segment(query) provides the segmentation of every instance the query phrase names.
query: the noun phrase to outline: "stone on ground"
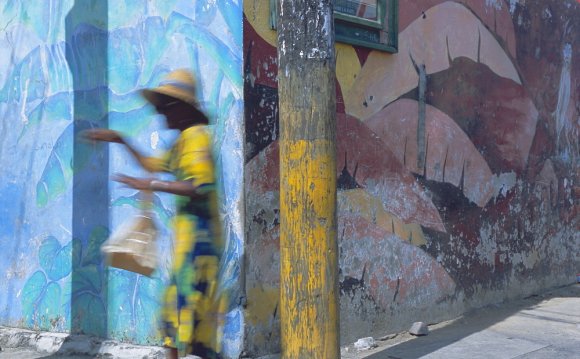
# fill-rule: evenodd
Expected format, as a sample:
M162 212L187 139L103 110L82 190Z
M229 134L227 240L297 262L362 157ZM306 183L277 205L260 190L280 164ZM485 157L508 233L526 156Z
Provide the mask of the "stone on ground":
M427 326L424 322L414 322L409 331L410 334L417 336L422 336L427 335L429 334L429 330Z

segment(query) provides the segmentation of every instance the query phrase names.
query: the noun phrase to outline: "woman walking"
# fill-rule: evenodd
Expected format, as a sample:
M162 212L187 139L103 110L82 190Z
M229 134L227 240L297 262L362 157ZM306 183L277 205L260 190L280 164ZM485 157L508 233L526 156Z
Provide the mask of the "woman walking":
M208 131L208 118L201 110L196 97L196 84L193 75L185 70L178 70L171 73L155 88L143 90L142 94L155 108L158 113L165 116L168 129L180 130L180 135L167 153L159 158L145 157L125 141L118 132L106 129L88 130L86 137L93 140L123 144L145 169L151 172L171 172L175 177L175 181L163 181L119 175L113 179L137 190L166 192L176 195L176 215L174 219L175 247L169 285L164 293L161 329L164 336L164 343L168 350L168 358L177 358L192 354L205 358L218 358L221 350L218 322L222 316L220 302L217 297L217 286L218 266L223 249L216 197L214 163L212 158L211 137Z

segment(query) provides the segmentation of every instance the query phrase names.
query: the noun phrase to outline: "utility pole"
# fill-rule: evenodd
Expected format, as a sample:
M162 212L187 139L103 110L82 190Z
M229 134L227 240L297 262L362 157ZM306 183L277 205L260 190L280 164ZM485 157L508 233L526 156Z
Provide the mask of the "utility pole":
M280 129L280 298L282 357L290 359L339 358L338 258L336 210L336 110L333 0L279 0L277 29L278 33L278 82Z

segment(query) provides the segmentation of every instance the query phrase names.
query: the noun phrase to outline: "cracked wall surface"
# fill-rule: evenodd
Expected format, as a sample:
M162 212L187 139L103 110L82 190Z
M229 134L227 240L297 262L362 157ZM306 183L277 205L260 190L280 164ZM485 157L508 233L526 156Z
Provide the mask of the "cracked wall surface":
M344 44L336 44L337 70L337 117L338 238L340 249L341 332L342 343L354 342L358 337L379 336L408 328L413 321L435 322L449 319L469 309L573 282L580 263L579 194L580 51L578 47L580 4L576 1L453 1L432 0L417 2L399 1L399 49L395 55ZM261 1L244 2L244 53L246 233L246 352L256 355L279 351L279 310L278 305L279 245L278 112L276 32L269 28L269 4Z

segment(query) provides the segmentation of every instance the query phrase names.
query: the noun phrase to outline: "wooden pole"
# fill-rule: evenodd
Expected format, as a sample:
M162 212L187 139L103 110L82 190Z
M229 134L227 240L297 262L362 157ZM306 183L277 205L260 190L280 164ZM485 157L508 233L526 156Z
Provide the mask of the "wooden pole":
M336 225L336 109L333 7L332 0L279 0L278 35L278 81L280 125L280 274L281 297L280 301L282 352L282 358L300 358L311 359L322 358L335 359L340 357L339 341L337 235Z

